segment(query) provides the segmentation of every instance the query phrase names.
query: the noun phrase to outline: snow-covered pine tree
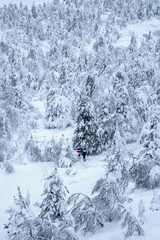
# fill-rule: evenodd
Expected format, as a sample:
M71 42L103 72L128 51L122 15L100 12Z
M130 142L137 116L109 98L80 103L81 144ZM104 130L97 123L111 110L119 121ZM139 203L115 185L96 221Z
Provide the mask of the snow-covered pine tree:
M76 147L86 147L86 148L90 154L98 152L99 142L98 136L97 132L98 126L95 119L94 114L94 110L93 105L86 100L82 99L79 105L78 112L77 120L76 121L77 125L74 133L73 144Z
M65 198L66 194L66 190L60 177L58 173L56 168L47 178L45 183L43 195L45 196L40 206L41 211L37 219L36 218L37 226L35 232L37 239L44 239L49 240L53 239L66 240L64 239L71 240L76 240L78 239L74 233L73 224L71 217L67 213Z
M86 85L85 83L86 95L90 98L91 98L95 89L95 87L94 78L89 75L87 78Z
M47 177L43 192L43 194L45 197L42 202L41 207L40 205L41 210L40 217L52 222L58 217L62 216L66 212L65 201L66 190L60 177L58 174L58 172L56 168L53 172Z
M30 208L30 197L29 193L28 193L26 198L23 197L21 193L19 186L18 189L18 198L14 197L14 206L12 206L6 211L9 215L10 213L9 221L6 225L5 223L5 227L7 230L7 234L8 232L9 239L17 240L26 239L24 240L29 240L33 239L33 233L32 224L35 217L33 213Z
M104 91L104 95L101 99L101 103L99 100L96 104L96 109L99 111L97 111L99 127L98 130L98 135L100 139L100 144L99 148L101 148L101 150L106 150L112 142L115 131L116 125L116 120L114 112L115 112L115 98L112 92L109 92L107 88L105 92Z
M159 153L160 140L159 127L159 118L158 114L159 112L159 108L154 108L158 110L156 112L151 110L149 120L144 126L141 132L140 139L140 143L143 144L143 148L139 154L138 159L135 163L132 170L133 177L135 180L137 189L138 188L144 188L153 189L157 187L159 187L159 178L160 180L159 167L160 162Z
M107 153L107 157L106 157L108 161L107 165L108 173L111 172L115 172L119 175L120 173L121 179L121 184L124 180L125 183L126 181L126 187L128 183L128 177L129 177L127 173L128 171L128 164L126 158L127 154L126 145L126 140L122 137L121 137L118 125L117 123L113 139L111 145L110 151L107 152L109 152L109 156ZM122 180L123 178L123 181Z

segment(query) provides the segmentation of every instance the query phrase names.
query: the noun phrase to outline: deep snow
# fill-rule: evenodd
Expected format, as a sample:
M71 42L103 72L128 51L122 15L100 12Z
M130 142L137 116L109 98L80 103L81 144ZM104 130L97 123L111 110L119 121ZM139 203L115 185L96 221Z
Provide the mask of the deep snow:
M25 196L28 190L29 190L31 197L31 201L32 207L36 201L41 202L44 183L45 181L44 179L47 173L51 171L55 167L53 162L45 163L27 163L26 165L22 164L14 164L15 172L11 174L6 174L3 169L0 169L0 207L0 240L4 240L7 239L7 236L3 226L7 221L8 215L4 212L9 206L13 204L13 195L17 196L17 186L20 186L23 195ZM86 163L83 162L81 158L68 170L67 168L59 168L58 171L63 180L64 184L69 190L69 194L68 196L74 193L80 192L91 196L91 192L95 184L95 182L105 174L105 169L104 154L100 155L94 156L89 156ZM129 195L134 201L128 205L133 209L134 214L137 215L138 213L138 205L141 198L144 202L145 208L145 222L144 226L145 236L140 238L134 237L130 238L133 240L158 240L160 235L159 221L160 217L160 211L152 212L150 209L150 205L153 193L153 191L141 190L137 190L132 193L133 184L130 184L130 188L128 190ZM90 233L85 236L80 235L80 240L123 240L124 238L123 231L120 227L120 223L107 223L104 228L98 229L94 235ZM160 188L156 190L160 195ZM33 207L33 208L36 213L36 207ZM131 146L136 148L136 146Z

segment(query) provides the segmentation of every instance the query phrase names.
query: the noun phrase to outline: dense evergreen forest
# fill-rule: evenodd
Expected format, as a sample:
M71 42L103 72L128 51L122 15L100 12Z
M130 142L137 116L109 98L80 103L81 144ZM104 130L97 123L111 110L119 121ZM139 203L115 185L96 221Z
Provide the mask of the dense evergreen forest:
M136 231L138 236L144 234L141 226L128 210L124 207L123 203L129 200L124 194L130 180L134 181L136 189L154 189L160 186L160 63L160 30L144 34L142 41L138 44L135 33L131 32L130 43L127 47L115 45L121 36L119 32L130 24L136 24L155 19L160 19L160 0L66 0L62 1L54 0L53 2L40 5L33 4L31 9L21 3L20 5L12 4L0 8L0 162L6 164L6 168L12 172L12 162L20 162L23 154L27 154L29 161L40 162L55 161L57 167L67 167L61 156L62 152L70 159L69 166L73 164L75 159L72 149L85 146L91 156L107 151L106 160L108 166L105 178L99 180L92 191L96 196L91 199L78 193L67 200L74 205L71 214L73 219L66 218L65 201L65 190L56 170L47 180L48 187L44 191L45 198L41 205L41 212L38 219L28 222L25 217L21 226L22 232L18 232L15 238L13 232L10 233L10 239L40 239L73 240L79 238L70 229L75 223L75 229L80 230L80 224L84 232L94 232L97 227L102 227L105 222L118 221L123 218L122 226L128 224L127 237L132 236ZM44 121L46 129L63 129L73 126L75 127L71 147L64 141L57 142L53 139L47 142L41 149L30 133L33 129L41 128L38 117L31 102L37 96L45 103L45 112ZM126 145L137 141L140 151L132 166L128 167ZM57 191L57 202L60 202L57 209L47 205L50 200L55 201L52 191ZM29 201L26 197L24 206L25 212L28 207ZM140 210L140 216L143 212L143 204L141 201ZM19 189L19 201L24 200ZM56 228L55 219L59 217L58 227ZM115 174L115 178L110 178L110 174ZM54 189L55 184L60 190ZM33 224L35 230L31 230ZM12 209L10 214L14 215Z

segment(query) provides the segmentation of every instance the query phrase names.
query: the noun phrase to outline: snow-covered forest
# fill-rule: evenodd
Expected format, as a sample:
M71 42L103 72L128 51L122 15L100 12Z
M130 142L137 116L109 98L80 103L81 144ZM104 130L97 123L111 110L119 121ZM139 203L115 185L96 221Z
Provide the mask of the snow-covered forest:
M51 0L45 3L37 4L11 3L7 5L0 5L0 197L0 240L122 240L126 239L139 240L158 240L160 235L159 225L160 221L160 0ZM88 153L86 161L75 151L79 148L86 148Z

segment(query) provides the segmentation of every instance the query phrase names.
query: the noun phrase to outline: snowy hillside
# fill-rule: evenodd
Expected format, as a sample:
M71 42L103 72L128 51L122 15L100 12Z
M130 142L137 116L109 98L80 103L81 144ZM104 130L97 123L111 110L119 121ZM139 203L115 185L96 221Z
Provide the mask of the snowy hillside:
M159 223L160 215L160 40L160 3L156 0L130 0L100 1L84 0L80 1L70 0L62 1L58 0L48 1L22 1L0 1L0 197L0 240L107 240L158 240L160 235Z

